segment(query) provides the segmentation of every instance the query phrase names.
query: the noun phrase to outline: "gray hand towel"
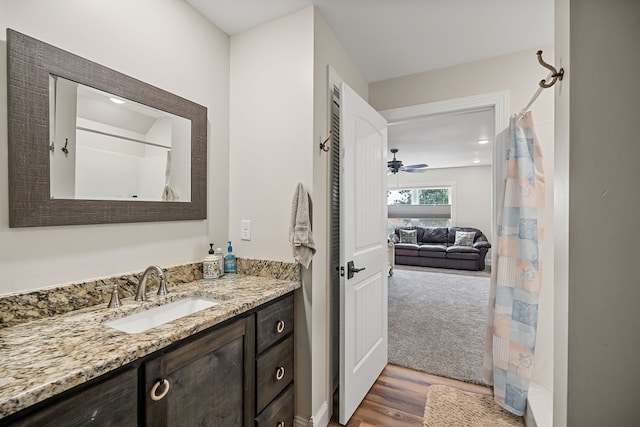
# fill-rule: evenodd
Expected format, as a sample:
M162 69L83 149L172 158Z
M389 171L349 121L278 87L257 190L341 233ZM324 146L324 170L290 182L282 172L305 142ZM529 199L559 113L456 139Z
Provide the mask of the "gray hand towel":
M298 183L295 192L292 202L291 217L291 221L289 231L289 242L292 246L294 260L306 268L308 268L312 258L316 251L311 229L311 224L309 212L309 197L302 183Z

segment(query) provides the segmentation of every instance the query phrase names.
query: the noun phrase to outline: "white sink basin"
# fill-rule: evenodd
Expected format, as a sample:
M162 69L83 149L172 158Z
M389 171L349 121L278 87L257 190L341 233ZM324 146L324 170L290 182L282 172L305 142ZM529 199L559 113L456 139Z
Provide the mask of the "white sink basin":
M220 302L215 300L199 297L193 297L156 307L121 318L106 322L104 323L108 326L128 333L140 333L152 328L211 307L219 304Z

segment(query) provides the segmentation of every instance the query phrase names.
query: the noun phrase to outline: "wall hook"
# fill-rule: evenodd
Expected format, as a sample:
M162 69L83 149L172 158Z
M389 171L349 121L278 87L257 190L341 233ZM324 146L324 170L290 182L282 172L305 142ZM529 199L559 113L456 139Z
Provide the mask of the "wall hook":
M329 142L332 138L332 132L330 131L326 139L321 143L320 144L320 149L325 152L327 152L331 149L330 148L328 145Z
M553 78L550 83L546 83L546 79L541 80L539 83L540 87L545 88L550 88L555 84L558 79L562 81L564 74L564 70L562 67L559 71L554 67L547 63L542 59L542 55L543 51L539 50L537 53L538 60L541 65L551 71L551 77Z
M69 152L67 148L68 142L68 138L65 138L65 144L63 148L60 150L66 155L64 156L68 156Z

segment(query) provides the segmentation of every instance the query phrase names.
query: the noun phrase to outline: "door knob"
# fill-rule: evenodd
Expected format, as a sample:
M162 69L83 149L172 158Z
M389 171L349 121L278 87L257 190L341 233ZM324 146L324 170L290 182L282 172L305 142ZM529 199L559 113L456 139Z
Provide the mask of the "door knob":
M353 261L349 261L347 265L347 270L348 270L347 274L347 278L349 279L353 278L355 273L358 273L366 269L364 268L366 267L360 268L355 268L354 263Z

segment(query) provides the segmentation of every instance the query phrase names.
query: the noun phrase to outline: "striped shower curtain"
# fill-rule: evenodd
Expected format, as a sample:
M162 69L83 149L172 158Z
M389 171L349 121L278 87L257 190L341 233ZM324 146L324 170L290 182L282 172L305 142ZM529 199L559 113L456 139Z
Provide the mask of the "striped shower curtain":
M485 345L484 375L486 381L494 386L494 397L499 404L514 414L524 415L535 350L538 311L538 302L542 269L539 244L543 236L542 221L545 185L542 164L542 153L534 131L532 116L530 112L520 119L512 119L510 130L510 139L507 157L503 207L499 217L499 237L493 253L491 285Z

